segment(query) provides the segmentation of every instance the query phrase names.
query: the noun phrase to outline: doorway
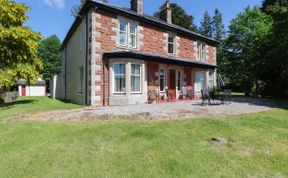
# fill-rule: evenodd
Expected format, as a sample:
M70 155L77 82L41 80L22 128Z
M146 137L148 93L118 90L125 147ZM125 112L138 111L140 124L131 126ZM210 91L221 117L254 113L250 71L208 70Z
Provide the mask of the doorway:
M168 96L170 100L172 100L176 99L176 70L172 69L169 70L169 74L168 89Z
M26 96L26 86L24 84L22 87L22 96Z

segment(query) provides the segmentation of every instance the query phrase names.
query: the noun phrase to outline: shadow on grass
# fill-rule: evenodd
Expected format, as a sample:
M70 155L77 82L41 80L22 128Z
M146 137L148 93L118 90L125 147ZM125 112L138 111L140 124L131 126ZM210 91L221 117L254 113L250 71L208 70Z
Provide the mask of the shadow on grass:
M30 99L32 100L20 100L14 101L10 103L0 104L0 111L3 110L7 110L12 108L18 105L28 104L37 102L37 100L36 100Z

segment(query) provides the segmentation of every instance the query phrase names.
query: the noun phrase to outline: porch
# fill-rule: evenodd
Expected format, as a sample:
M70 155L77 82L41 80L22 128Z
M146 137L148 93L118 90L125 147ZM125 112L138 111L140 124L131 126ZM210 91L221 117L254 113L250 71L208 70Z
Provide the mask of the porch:
M187 60L171 57L164 57L136 52L113 52L105 55L105 57L109 57L108 61L109 65L109 94L108 101L109 105L124 105L137 104L154 103L171 102L192 100L200 98L202 89L211 88L216 85L216 66L210 64L197 61Z

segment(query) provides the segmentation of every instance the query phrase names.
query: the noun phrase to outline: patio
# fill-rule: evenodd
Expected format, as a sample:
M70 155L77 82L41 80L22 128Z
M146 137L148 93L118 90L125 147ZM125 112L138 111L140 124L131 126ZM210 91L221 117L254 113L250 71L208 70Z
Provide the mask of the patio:
M242 114L255 113L269 110L274 108L274 105L265 101L261 99L241 97L233 97L231 104L215 105L201 105L201 101L185 101L170 103L147 104L139 105L121 106L99 107L88 107L83 109L67 110L61 110L50 112L46 112L30 116L28 118L35 120L73 121L88 120L115 120L120 119L143 120L164 120L181 119L194 118L217 117Z

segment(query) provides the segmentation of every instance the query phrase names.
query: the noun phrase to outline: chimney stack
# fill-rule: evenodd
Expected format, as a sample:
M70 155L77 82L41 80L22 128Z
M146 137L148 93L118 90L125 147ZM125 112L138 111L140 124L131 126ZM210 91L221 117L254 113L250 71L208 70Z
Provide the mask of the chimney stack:
M131 10L132 10L141 15L143 15L143 4L142 0L131 0L130 2L131 6Z
M164 21L165 21L170 24L172 24L172 9L171 9L169 0L166 0L162 6L161 9L160 16L159 18Z

